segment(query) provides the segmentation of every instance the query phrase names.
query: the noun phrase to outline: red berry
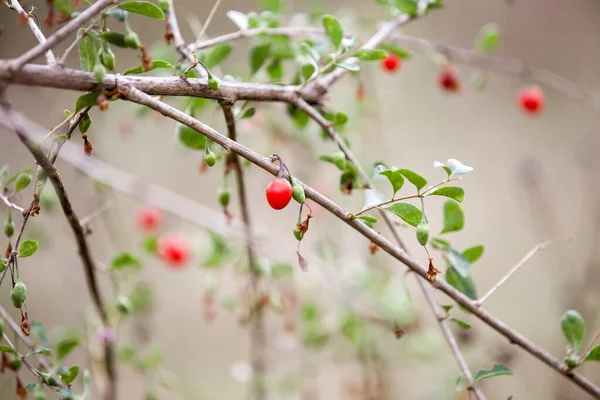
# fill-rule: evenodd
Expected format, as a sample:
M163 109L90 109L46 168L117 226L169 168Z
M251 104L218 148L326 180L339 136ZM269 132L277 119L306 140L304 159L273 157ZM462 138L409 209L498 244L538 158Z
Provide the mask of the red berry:
M160 238L157 244L157 253L160 258L174 268L183 268L188 263L191 252L191 248L188 239L183 235L175 233L169 233Z
M392 53L388 53L386 57L381 60L381 65L383 69L391 73L396 71L400 69L401 65L401 59L396 55Z
M146 205L138 210L137 217L137 222L141 229L147 232L151 232L157 230L160 226L162 222L162 215L161 211L157 208L151 205Z
M534 115L539 113L542 111L544 104L544 95L542 91L538 86L532 85L520 89L517 97L519 105L526 113Z
M289 181L278 177L272 180L268 185L266 189L266 197L269 204L273 209L278 210L285 208L290 201L292 197L292 186Z
M445 66L442 70L439 77L439 83L442 89L449 92L456 92L460 90L460 83L455 71L451 66Z

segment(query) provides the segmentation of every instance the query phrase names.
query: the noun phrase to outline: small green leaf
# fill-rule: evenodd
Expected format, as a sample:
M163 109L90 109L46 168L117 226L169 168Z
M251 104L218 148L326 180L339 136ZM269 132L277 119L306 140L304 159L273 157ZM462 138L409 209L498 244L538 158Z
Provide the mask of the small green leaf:
M467 278L470 272L470 264L466 258L462 254L458 252L454 249L450 248L448 251L448 260L451 265L459 272L462 277Z
M79 345L79 341L77 339L71 338L70 339L66 339L62 341L57 344L56 349L57 359L61 360L65 358L73 349Z
M79 373L80 367L75 365L76 366L72 366L68 369L64 367L59 368L57 372L63 382L68 385L72 383L77 377Z
M445 312L447 315L450 311L454 306L452 305L442 305L441 307Z
M72 0L54 0L54 7L59 11L63 13L68 16L70 16L71 15L73 11L72 6Z
M229 19L236 25L237 25L240 30L244 30L248 29L248 16L245 14L241 12L233 10L229 10L226 14Z
M79 124L79 130L82 134L87 132L89 129L91 125L92 121L90 116L88 115L90 114L85 114L81 120L81 121Z
M563 316L561 320L561 325L562 331L564 336L567 340L573 347L574 353L578 353L580 349L584 337L585 331L585 325L583 317L575 310L568 310Z
M413 0L395 0L395 4L396 8L400 10L401 12L410 16L412 16L416 14L417 8L417 3Z
M294 269L292 265L288 263L275 263L275 264L271 266L271 277L275 279L278 279L292 276L293 274Z
M202 266L206 268L219 268L222 264L225 259L232 254L232 250L226 240L223 236L216 233L211 233L211 237L212 245L211 251L208 257L204 262Z
M490 23L483 26L480 31L477 40L475 48L479 52L484 54L489 52L495 49L498 45L500 41L501 37L501 32L500 27L494 23Z
M272 80L277 82L282 80L283 79L283 75L284 73L282 64L281 59L277 58L276 58L271 61L267 67L267 71Z
M181 124L178 128L178 137L181 143L188 148L194 150L203 150L206 146L206 137L199 132L187 126Z
M115 256L112 260L109 266L110 271L118 270L122 269L126 267L133 267L137 268L141 267L141 263L137 257L130 253L126 252L122 252Z
M452 322L456 323L460 328L467 330L471 328L471 324L468 323L463 321L456 318L450 318L449 320Z
M382 49L399 57L403 59L408 59L411 57L411 53L407 50L403 48L390 43L384 43L380 45Z
M440 233L440 234L456 231L463 229L464 223L464 213L461 207L458 203L449 200L445 202L444 207L444 226Z
M483 245L479 245L467 249L463 251L463 255L469 262L471 264L475 263L483 254L484 252L484 247Z
M16 355L18 354L16 350L15 350L11 347L7 345L1 344L0 345L0 352L9 353Z
M307 80L312 77L316 70L316 69L315 65L311 62L307 62L307 63L302 64L300 70L303 80Z
M245 110L243 114L241 115L240 119L246 119L251 118L255 115L256 111L256 109L252 107Z
M84 34L85 28L80 28L78 32L78 36L85 35L78 43L78 49L80 58L80 62L82 71L89 72L93 71L95 64L96 66L97 55L99 50L99 46L96 46L96 43L88 33Z
M207 68L212 68L217 65L221 63L231 54L232 48L231 44L217 44L210 49L205 55L204 59L204 63Z
M366 60L368 61L373 60L377 60L385 58L387 54L384 50L376 49L360 49L351 56L362 60Z
M97 98L100 94L102 92L96 91L98 92L90 92L83 95L77 98L76 105L75 113L76 113L83 109L87 107L92 107L97 105Z
M335 63L335 66L342 68L351 72L356 72L360 71L360 67L358 64L347 62L342 62L338 63Z
M392 170L388 169L379 172L379 174L386 176L392 186L393 190L393 196L395 196L397 192L401 189L404 183L404 179L402 174L400 170Z
M27 173L20 173L17 177L15 183L15 192L18 192L26 188L30 184L32 180L31 176Z
M453 186L448 186L439 188L432 192L427 195L435 195L449 197L461 203L464 199L464 191L462 188Z
M584 363L586 361L600 361L600 345L597 346L588 352L584 359Z
M164 13L159 7L152 3L147 1L128 1L121 4L121 8L129 12L146 16L152 18L163 20L164 18Z
M378 222L378 219L369 215L361 215L357 218L369 223L374 224Z
M444 275L446 282L462 293L468 297L473 300L477 300L477 293L475 284L471 277L469 276L465 278L460 275L454 267L449 267Z
M39 383L31 382L27 384L26 387L25 387L28 393L31 393L37 389L40 385ZM35 398L37 400L38 398L34 396L34 400Z
M161 60L153 60L149 69L145 70L144 70L142 65L127 70L121 75L139 74L143 72L147 72L156 69L166 68L170 69L174 68L169 62Z
M334 16L330 15L324 15L322 18L322 24L335 49L339 48L340 45L344 36L343 28L339 22Z
M32 356L30 355L40 354L50 356L51 354L51 350L47 348L40 346L36 346L35 348L30 350L25 357Z
M491 378L492 377L502 375L509 375L513 376L515 375L513 371L507 367L501 364L495 363L491 370L479 370L473 380L473 384L483 379Z
M390 211L399 217L411 226L416 227L418 226L422 218L422 212L416 207L410 204L406 203L397 203L385 208Z
M407 179L419 190L423 188L427 183L427 181L423 177L416 173L410 170L406 169L399 169L400 173Z
M33 240L27 240L21 244L18 255L19 258L23 258L28 257L32 255L37 251L38 247L39 246L37 241Z
M250 57L251 70L253 74L257 72L262 66L264 64L270 53L270 43L267 42L256 46L251 50Z

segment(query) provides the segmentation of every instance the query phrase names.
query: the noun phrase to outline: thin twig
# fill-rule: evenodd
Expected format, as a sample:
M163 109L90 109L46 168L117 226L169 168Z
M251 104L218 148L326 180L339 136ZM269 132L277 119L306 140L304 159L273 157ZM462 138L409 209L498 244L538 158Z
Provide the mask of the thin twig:
M111 198L107 201L96 210L89 215L81 219L79 222L81 226L84 226L90 223L91 221L99 216L109 209L114 203L115 202Z
M591 341L589 343L585 350L581 353L582 355L582 357L586 357L586 355L590 352L598 338L600 338L600 328L595 334Z
M253 372L256 376L253 380L253 388L251 398L254 400L265 400L267 397L267 389L265 385L264 379L266 375L267 364L266 360L268 350L264 317L262 308L253 306L260 293L261 273L258 266L252 243L253 234L247 198L243 169L238 155L234 153L231 159L234 165L241 215L244 225L246 248L248 260L250 276L250 284L251 288L253 305L251 338L251 361ZM230 139L237 142L237 133L234 115L232 111L232 104L221 103Z
M34 35L40 44L43 45L48 41L37 24L35 19L32 14L25 11L20 4L19 0L11 0L10 8L14 9L15 11L26 19L28 24ZM53 65L56 61L55 55L53 53L49 48L46 52L46 61L48 65Z
M22 214L25 212L25 209L13 203L4 195L0 194L0 200L5 203L8 207L13 209L17 211Z
M79 35L77 37L69 46L61 57L57 62L57 64L63 66L69 54L76 48L79 43L88 33L91 29L92 29L100 22L101 18L99 18L94 21Z
M444 293L471 312L478 318L516 345L520 347L600 400L600 388L581 374L568 370L565 364L530 340L497 318L481 307L474 301L444 281L439 279L430 283L435 288ZM164 115L197 131L225 148L238 154L273 175L278 174L279 168L267 158L224 136L194 118L134 88L125 87L120 89L127 99L136 103L145 105ZM408 267L423 278L427 278L427 268L411 257L402 249L395 245L375 231L356 219L348 218L350 213L317 191L297 179L295 180L304 188L307 198L311 199L380 247L384 251Z
M206 23L204 23L195 43L190 46L192 51L195 51L197 44L201 41L204 36L222 1L223 0L217 0L213 6L205 22Z
M271 36L286 36L290 37L297 36L313 35L317 34L320 35L324 34L324 30L322 28L308 27L283 27L279 28L256 28L237 31L220 36L204 40L195 44L195 49L198 50L211 47L221 43L262 35Z
M56 44L63 40L67 36L71 33L76 30L96 15L100 13L110 5L116 3L117 0L98 0L97 2L82 12L77 16L52 35L44 42L34 47L21 56L11 62L11 71L16 71L18 70L41 54L52 48Z
M167 13L167 17L173 36L173 43L176 49L180 55L190 63L194 63L195 59L194 56L194 51L185 45L179 26L174 6L174 0L169 0L169 9ZM195 69L201 78L207 77L207 72L199 64L196 64ZM203 82L207 83L207 79L202 79Z
M74 234L78 247L80 257L81 257L88 286L98 313L100 316L104 327L109 327L110 323L107 315L102 297L96 278L93 259L88 245L84 229L80 224L78 219L74 211L61 179L56 169L51 162L44 154L42 150L38 144L33 142L23 130L6 105L4 105L4 111L8 115L12 122L13 128L21 142L25 145L34 157L38 165L44 170L53 186L66 218ZM104 341L105 359L105 366L108 379L108 387L104 395L106 400L113 400L116 396L116 362L113 344L109 341Z
M501 286L521 267L538 252L553 244L564 241L569 241L572 239L569 237L565 237L561 238L555 238L539 244L535 246L514 266L508 271L506 275L502 278L483 296L477 301L478 306L481 306L485 300L489 297Z

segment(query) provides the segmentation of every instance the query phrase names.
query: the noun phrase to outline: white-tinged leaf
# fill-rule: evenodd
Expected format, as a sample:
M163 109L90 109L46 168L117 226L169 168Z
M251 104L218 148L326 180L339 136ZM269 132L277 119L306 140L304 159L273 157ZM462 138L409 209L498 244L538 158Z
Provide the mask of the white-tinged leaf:
M237 25L240 30L244 30L248 29L248 16L245 14L241 12L234 10L231 10L227 11L227 16L233 23Z

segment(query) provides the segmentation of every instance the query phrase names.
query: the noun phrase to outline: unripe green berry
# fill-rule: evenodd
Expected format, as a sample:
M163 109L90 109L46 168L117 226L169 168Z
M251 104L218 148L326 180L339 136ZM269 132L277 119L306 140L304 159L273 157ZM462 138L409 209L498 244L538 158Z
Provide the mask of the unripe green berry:
M208 85L211 90L215 91L219 89L219 83L217 79L211 74L210 74L208 78Z
M6 236L10 238L14 233L14 223L13 223L11 218L9 216L9 219L5 222L4 227L4 232Z
M132 31L128 31L124 38L124 43L127 47L135 49L139 48L141 44L138 34Z
M13 305L17 308L21 308L23 303L25 300L27 296L27 290L26 286L23 282L19 280L15 284L12 290L11 291L11 299L13 303Z
M12 371L17 371L21 368L22 364L22 360L20 356L14 355L13 355L9 362L10 364L10 369L14 370Z
M210 167L214 166L216 162L216 157L214 153L210 150L208 146L205 148L204 159L207 165Z
M110 70L114 70L115 68L115 56L111 49L107 47L105 48L101 48L99 53L99 57L101 62L104 66Z
M26 173L22 173L20 174L19 174L15 182L15 187L20 188L24 188L28 186L31 183L32 179L30 175Z
M295 200L300 204L304 204L306 199L306 197L303 187L298 184L294 181L292 193L294 200Z
M299 226L295 226L293 232L295 238L299 241L301 241L302 240L304 235L298 227Z
M132 309L132 305L131 302L128 297L127 297L123 295L119 295L117 298L116 308L121 314L125 315L130 313Z
M428 243L430 235L430 227L425 216L423 215L421 222L419 224L416 229L416 234L418 242L423 246L424 246Z
M225 185L221 185L218 190L218 196L219 204L223 207L227 207L229 203L231 195L229 190L227 186Z
M49 373L40 373L45 383L51 386L59 386L55 378Z
M169 10L169 4L168 0L159 0L158 3L159 6L163 12L168 12Z
M94 66L93 70L95 74L97 82L102 83L104 79L106 73L106 69L103 65L99 63Z

